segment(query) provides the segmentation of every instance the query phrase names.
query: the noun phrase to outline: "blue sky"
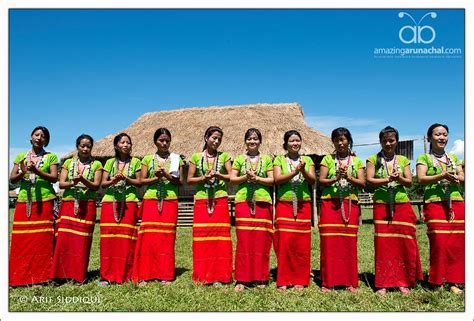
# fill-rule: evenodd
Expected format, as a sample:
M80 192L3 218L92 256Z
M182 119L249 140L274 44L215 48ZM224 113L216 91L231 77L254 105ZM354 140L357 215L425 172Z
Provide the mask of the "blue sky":
M377 142L379 130L388 125L398 128L402 139L421 139L432 122L446 123L450 128L450 148L463 158L464 124L464 10L148 10L10 10L10 71L10 100L9 139L11 156L29 147L29 136L33 127L41 123L51 129L52 139L48 149L61 155L73 149L75 138L82 133L90 133L96 140L125 128L145 112L187 107L237 104L297 102L302 105L307 123L317 130L329 135L334 127L345 126L352 131L355 145ZM406 25L413 25L410 19L397 15L402 11L409 13L417 23L427 12L436 12L436 18L426 17L419 27L430 25L437 34L431 44L404 44L399 38L399 30ZM424 55L380 57L374 54L374 48L460 48L461 55ZM363 159L378 150L378 146L354 148ZM423 152L421 140L415 143L415 155ZM430 39L430 30L422 30L422 39Z

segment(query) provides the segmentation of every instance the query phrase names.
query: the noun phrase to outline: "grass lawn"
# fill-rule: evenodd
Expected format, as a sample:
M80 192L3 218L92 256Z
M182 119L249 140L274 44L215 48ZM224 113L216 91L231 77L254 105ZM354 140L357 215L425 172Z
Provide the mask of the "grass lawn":
M191 243L192 237L190 228L177 228L176 258L177 278L169 287L151 281L145 288L129 283L104 287L96 286L99 279L99 228L96 224L89 268L90 280L82 285L67 283L58 287L52 285L14 288L9 290L9 311L16 311L196 311L313 311L441 311L464 312L464 297L455 295L444 288L433 290L427 289L424 284L417 284L410 295L405 297L398 292L389 292L385 298L374 294L372 287L374 266L373 226L370 222L371 210L364 209L363 214L364 223L359 230L358 247L359 269L359 293L352 294L342 290L323 295L317 283L313 281L308 288L301 292L290 290L278 294L273 280L266 289L252 289L239 293L234 293L234 284L225 285L218 287L194 285L191 279L192 269ZM425 224L417 224L417 233L423 270L426 275L429 268L429 250ZM317 229L312 230L312 270L319 270L319 235ZM271 269L276 268L276 259L272 250ZM235 251L235 230L233 230L234 247ZM10 210L10 225L13 216Z

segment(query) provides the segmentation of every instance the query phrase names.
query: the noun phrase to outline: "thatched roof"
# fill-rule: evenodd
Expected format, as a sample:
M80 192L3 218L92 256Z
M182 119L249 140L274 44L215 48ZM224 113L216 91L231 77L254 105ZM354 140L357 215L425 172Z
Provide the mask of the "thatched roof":
M154 153L156 148L153 142L153 134L158 127L165 127L169 129L172 135L171 151L183 155L187 160L194 153L202 150L204 132L211 124L221 127L224 132L223 142L219 149L230 153L233 158L245 151L244 138L245 131L251 127L256 127L262 132L263 140L260 151L265 154L278 155L284 152L282 145L284 132L291 129L296 129L301 133L303 140L301 153L323 155L331 152L333 148L330 138L312 129L305 123L301 106L296 103L287 103L283 104L260 104L225 106L199 107L145 113L123 131L131 136L133 143L133 155L140 158L145 155ZM113 157L114 153L113 144L113 138L122 131L107 136L99 141L95 142L92 154L96 157L101 158ZM70 158L75 152L67 154L64 158Z

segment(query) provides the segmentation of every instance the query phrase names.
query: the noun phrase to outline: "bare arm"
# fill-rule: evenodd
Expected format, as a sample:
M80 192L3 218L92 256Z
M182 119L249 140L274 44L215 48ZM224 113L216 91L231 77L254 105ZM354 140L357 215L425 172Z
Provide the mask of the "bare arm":
M245 175L239 176L240 170L231 168L233 169L231 170L230 175L230 183L234 185L242 184L243 183L247 181L248 179L247 175Z
M347 181L354 185L358 187L365 187L365 175L364 170L363 168L359 168L357 174L358 172L358 176L357 178L353 176L349 175L347 177Z
M336 176L331 178L328 178L329 168L326 166L321 164L320 171L320 176L319 180L321 185L324 186L329 186L333 184L339 180L340 178L340 176Z
M51 183L56 183L58 179L58 164L51 164L50 167L50 173L45 172L38 168L33 164L28 167L28 171L29 170L39 176Z
M231 161L229 160L227 160L224 165L226 172L225 174L219 173L221 172L214 173L214 176L221 180L228 182L230 181L230 174L232 170L231 165Z
M197 184L204 182L206 178L205 177L204 175L196 177L194 176L196 172L196 165L190 162L189 165L187 179L188 184L192 185Z
M23 170L20 174L20 164L14 164L10 176L10 182L14 184L21 180L25 175L27 173L24 171Z
M68 171L65 167L61 168L60 177L59 187L62 189L65 189L74 187L74 182L72 181L67 181Z
M304 163L301 163L302 167L300 170L300 171L305 179L309 184L313 185L316 179L315 168L314 164L310 166L308 171L305 170Z

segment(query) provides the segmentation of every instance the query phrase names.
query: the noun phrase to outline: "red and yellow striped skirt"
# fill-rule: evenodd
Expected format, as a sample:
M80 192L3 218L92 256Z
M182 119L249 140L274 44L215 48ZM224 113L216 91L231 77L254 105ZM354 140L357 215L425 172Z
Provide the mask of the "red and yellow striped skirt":
M49 281L52 261L54 234L53 223L53 216L54 200L40 202L32 202L31 214L30 218L27 218L27 203L18 202L14 214L10 247L9 274L9 286L19 286L43 283Z
M92 241L96 217L96 205L94 200L84 200L79 202L79 210L77 216L74 213L74 201L63 200L60 206L58 224L51 276L52 279L73 279L78 282L82 283L86 280L90 255Z
M244 282L261 281L269 281L269 270L270 252L273 236L272 211L272 204L264 202L256 202L255 215L252 215L248 202L241 202L236 204L235 208L236 224L236 233L237 239L234 276L236 281Z
M339 199L323 199L321 205L319 225L320 241L320 264L322 284L324 287L331 288L335 286L347 286L358 287L357 242L357 236L359 220L359 208L357 202L351 202L351 212L349 217L349 200L345 199L343 204L345 209L346 217L350 218L347 224L343 221L341 209L341 204Z
M137 282L157 279L160 280L172 281L175 277L175 251L176 229L178 213L178 200L164 200L161 213L158 209L158 200L144 199L139 210L139 215L142 219L138 234L138 240L136 245L133 272L133 282Z
M444 282L461 284L465 282L465 255L464 216L465 210L463 201L452 201L452 208L455 214L453 221L449 221L449 215L447 206L445 202L433 202L424 204L424 212L425 222L428 226L428 235L430 246L430 269L428 281L433 284L440 285Z
M137 223L137 215L138 209L137 202L125 202L123 216L118 224L115 220L113 209L114 202L102 202L100 221L100 269L101 279L111 282L122 283L131 279L132 275L135 245L136 244L138 228ZM120 216L120 202L116 202L116 214Z
M293 206L292 202L278 201L276 205L275 230L274 236L275 248L278 263L277 278L277 286L288 286L301 285L305 286L309 285L311 269L311 202L307 201L298 201L297 217L293 216Z
M416 235L416 223L417 219L410 203L398 203L394 204L394 212L393 217L390 221L389 205L381 203L374 203L373 210L375 233L375 288L402 287L410 287L414 286L417 279L422 281L423 277Z
M232 281L232 242L230 232L230 218L227 197L215 198L215 206L213 212L209 215L206 204L206 200L195 200L194 207L193 230L193 271L192 278L195 283L203 283L207 284L217 282L228 283Z

